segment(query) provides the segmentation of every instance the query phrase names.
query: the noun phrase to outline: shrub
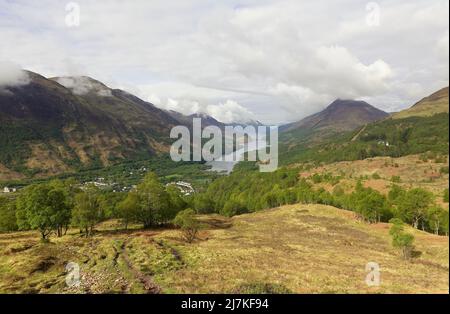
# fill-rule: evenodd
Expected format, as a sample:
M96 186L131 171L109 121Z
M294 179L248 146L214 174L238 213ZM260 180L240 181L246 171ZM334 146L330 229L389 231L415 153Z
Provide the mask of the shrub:
M177 226L181 229L183 238L186 242L190 243L194 241L200 228L200 222L196 219L195 215L195 211L189 208L178 213L173 222Z
M375 180L381 179L381 177L378 173L374 173L372 176L372 179L377 179Z
M404 225L401 220L396 218L397 219L391 219L392 226L389 232L392 238L392 243L393 247L400 249L402 253L402 257L406 260L410 260L412 256L413 248L414 236L411 234L404 231Z
M401 179L400 176L392 176L391 179L392 182L395 183L401 183Z

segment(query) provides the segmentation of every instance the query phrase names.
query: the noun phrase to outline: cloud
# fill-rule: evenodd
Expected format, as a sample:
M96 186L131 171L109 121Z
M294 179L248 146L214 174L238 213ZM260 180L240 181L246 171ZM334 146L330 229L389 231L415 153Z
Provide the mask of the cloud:
M112 95L111 90L102 84L92 79L87 77L82 76L80 77L59 77L55 80L60 84L69 89L76 95L85 95L89 93L93 92L102 97L111 97Z
M213 92L206 88L192 86L186 85L182 87L178 84L178 89L174 87L173 98L166 96L163 98L154 93L158 91L163 93L165 88L148 86L141 86L139 90L133 91L137 94L141 95L144 99L161 108L168 110L173 110L188 115L196 113L205 113L211 116L217 120L224 123L243 123L255 120L256 116L248 109L233 100L228 99L224 103L217 100L217 104L211 104L211 99L220 99L220 96L212 97Z
M250 111L236 102L232 100L228 100L224 103L221 103L217 105L208 105L206 109L206 113L218 120L224 123L246 123L252 121L256 119L255 115Z
M0 87L9 87L28 84L29 80L28 74L20 68L20 67L13 63L0 61Z
M184 112L207 110L208 106L219 106L218 112L227 119L227 109L240 112L237 106L225 105L229 100L254 113L257 119L267 123L296 120L321 109L336 97L364 99L383 109L399 109L407 107L422 97L448 84L448 0L380 0L380 25L375 27L366 24L366 1L348 0L344 2L287 0L216 0L152 1L140 0L126 2L115 0L96 1L80 0L81 23L79 27L66 27L65 22L65 3L57 5L51 0L34 1L26 0L16 2L0 0L0 12L9 12L0 19L0 34L4 44L0 48L0 59L10 60L46 76L77 75L83 74L106 82L108 86L121 87L165 108L178 108Z

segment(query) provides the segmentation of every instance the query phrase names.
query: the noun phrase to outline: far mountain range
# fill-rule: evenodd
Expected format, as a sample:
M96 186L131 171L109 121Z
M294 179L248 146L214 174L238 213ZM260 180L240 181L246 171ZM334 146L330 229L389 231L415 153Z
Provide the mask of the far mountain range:
M177 112L163 110L123 90L110 88L98 81L89 77L63 77L47 78L32 72L27 72L29 79L28 84L0 89L0 180L20 179L26 177L45 177L88 167L102 167L128 160L137 160L167 153L172 141L169 136L172 127L178 125L192 126L192 118L202 118L202 126L215 125L223 128L224 124L210 116L203 114L196 114L187 116ZM294 144L304 141L318 141L333 134L354 130L369 123L389 118L391 115L374 107L364 101L344 100L338 99L322 111L304 119L281 127L283 142ZM401 119L413 115L424 116L441 112L448 112L448 87L424 99L409 109L392 115L393 119ZM259 121L248 121L252 125L261 125Z

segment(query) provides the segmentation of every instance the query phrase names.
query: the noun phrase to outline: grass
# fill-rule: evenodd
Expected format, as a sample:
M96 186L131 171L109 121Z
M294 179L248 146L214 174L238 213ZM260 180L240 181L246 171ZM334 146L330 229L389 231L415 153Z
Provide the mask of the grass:
M114 221L100 225L94 237L88 239L80 237L76 230L70 230L68 235L60 239L52 238L49 244L40 243L36 232L19 232L0 235L0 293L153 293L158 290L164 293L348 293L448 293L449 257L448 253L449 245L448 237L441 237L411 229L416 238L416 250L421 255L410 262L403 261L397 251L390 246L389 224L368 225L356 220L353 213L322 205L291 205L235 217L230 219L215 215L201 217L204 227L196 241L190 245L182 241L179 231L171 229L141 230L136 225L130 231L117 231ZM79 263L81 274L81 287L69 288L65 285L65 265L70 261ZM381 266L381 287L368 287L365 283L366 272L365 267L368 262L376 262Z

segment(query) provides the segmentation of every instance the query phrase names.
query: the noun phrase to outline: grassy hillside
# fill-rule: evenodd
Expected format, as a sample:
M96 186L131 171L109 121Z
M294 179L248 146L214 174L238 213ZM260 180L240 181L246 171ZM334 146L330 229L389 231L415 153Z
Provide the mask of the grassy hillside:
M280 149L281 153L281 163L286 164L308 161L323 162L332 162L348 160L360 160L370 157L383 156L398 157L430 151L436 153L447 154L449 148L448 144L449 120L448 86L436 92L418 102L410 108L394 114L387 119L372 119L358 125L353 124L364 120L355 118L355 113L359 111L348 107L345 113L347 129L342 129L338 132L331 133L322 131L314 125L282 133ZM340 123L332 118L328 124ZM373 111L368 117L377 116ZM316 121L320 123L328 115ZM326 113L329 107L324 112L314 116Z
M369 124L357 130L343 134L337 135L317 145L308 145L304 144L296 145L291 145L288 143L282 143L280 149L280 157L282 164L288 164L298 162L312 161L321 162L333 162L347 160L358 160L371 157L382 156L398 157L413 154L423 153L429 151L442 154L447 154L449 146L449 117L448 113L442 113L429 117L410 117L402 119L394 119L390 118L382 121Z
M338 99L332 103L322 111L305 118L300 121L292 123L287 125L281 126L281 140L289 146L296 146L304 144L311 144L316 143L340 133L353 130L368 123L380 120L387 117L387 113L376 108L363 101L345 100Z
M356 220L353 213L322 205L292 205L235 217L230 219L219 216L201 216L205 226L198 239L190 245L181 241L179 231L168 229L151 230L147 231L135 230L127 232L115 231L116 226L112 220L98 227L98 231L93 238L83 238L74 230L69 231L69 235L59 239L53 238L49 244L40 243L35 232L0 234L0 292L19 293L106 293L156 293L269 292L318 293L448 293L449 285L448 274L449 270L448 237L440 237L411 229L416 238L416 257L410 262L403 261L397 251L391 247L387 224L366 224ZM65 264L70 261L79 263L81 271L81 287L68 289L65 285ZM367 262L377 262L381 268L381 287L368 287L365 283Z
M423 99L410 108L406 110L396 113L393 116L394 119L400 119L409 117L414 116L420 116L424 117L428 116L432 116L439 113L449 113L449 87L447 87L442 89Z
M378 157L355 161L345 161L317 166L304 167L299 173L302 178L306 178L312 181L316 178L329 176L340 179L333 182L333 181L322 179L320 183L316 184L316 188L323 188L331 193L338 186L342 188L345 192L353 191L358 181L361 181L365 187L369 187L387 196L393 184L400 186L405 189L412 188L422 188L433 193L436 198L436 202L441 206L448 209L448 203L443 202L444 189L448 189L449 176L448 173L448 156L440 156L432 159L425 155L412 155L398 158L384 157Z

